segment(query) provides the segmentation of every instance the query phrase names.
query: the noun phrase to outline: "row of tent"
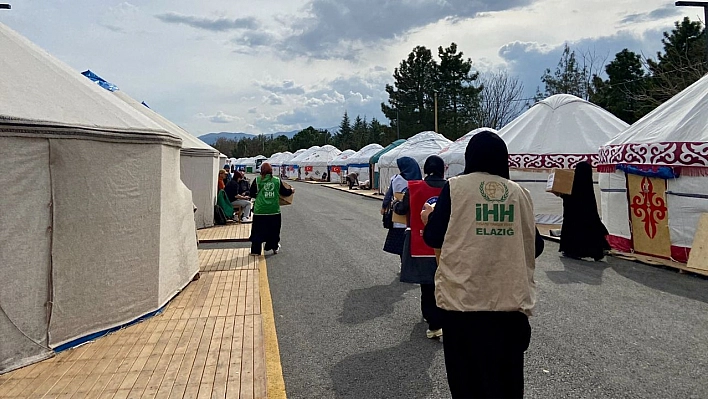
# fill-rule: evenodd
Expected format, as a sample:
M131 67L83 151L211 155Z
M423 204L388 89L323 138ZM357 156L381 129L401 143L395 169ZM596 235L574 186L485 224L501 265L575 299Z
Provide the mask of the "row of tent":
M199 273L196 228L212 226L218 171L228 158L90 71L78 73L5 25L0 24L0 147L0 244L0 375L49 356L160 310Z
M571 95L559 94L541 101L497 132L507 143L510 155L511 178L529 190L533 198L537 224L562 224L562 200L546 191L547 180L553 169L573 169L581 160L589 163L596 169L594 174L596 198L602 218L610 233L609 241L615 249L661 257L684 263L688 261L701 214L708 213L708 77L704 77L631 126L600 107ZM356 152L349 150L342 152L331 146L315 147L299 150L295 153L277 153L267 160L282 177L319 180L326 171L330 182L340 182L347 173L358 172L360 181L370 180L380 194L386 192L391 179L398 171L396 160L403 156L413 157L422 167L428 156L437 154L445 160L447 178L460 174L464 169L464 154L468 142L478 131L494 129L481 128L470 132L454 142L434 132L422 132L406 140L399 140L384 148L377 144L370 144Z
M260 166L267 158L262 155L258 155L254 157L238 158L230 158L226 160L224 166L228 165L232 170L242 170L248 173L254 173L260 171Z

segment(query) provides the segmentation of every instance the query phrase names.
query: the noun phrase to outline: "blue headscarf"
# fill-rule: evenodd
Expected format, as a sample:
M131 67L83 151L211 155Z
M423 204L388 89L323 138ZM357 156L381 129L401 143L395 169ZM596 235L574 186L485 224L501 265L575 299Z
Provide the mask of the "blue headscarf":
M402 157L397 159L397 165L400 171L400 175L407 181L416 180L422 180L422 176L421 172L420 167L417 162L413 158L407 157Z

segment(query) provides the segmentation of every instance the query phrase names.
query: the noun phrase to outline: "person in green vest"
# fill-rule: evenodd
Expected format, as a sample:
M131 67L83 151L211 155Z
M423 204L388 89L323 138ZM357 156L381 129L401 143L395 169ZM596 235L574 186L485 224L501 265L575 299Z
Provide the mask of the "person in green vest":
M249 239L251 243L251 255L261 255L262 251L262 247L267 251L272 250L275 255L280 249L280 233L282 221L280 209L280 196L288 196L295 192L295 188L286 188L279 178L272 176L272 166L268 163L262 163L260 175L255 178L250 188L250 197L255 199L251 235Z

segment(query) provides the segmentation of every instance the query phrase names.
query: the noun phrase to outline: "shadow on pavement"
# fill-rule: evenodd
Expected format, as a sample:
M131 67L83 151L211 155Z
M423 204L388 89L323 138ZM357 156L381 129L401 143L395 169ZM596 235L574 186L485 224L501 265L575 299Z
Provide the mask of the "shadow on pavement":
M618 274L641 285L674 295L706 303L708 303L708 278L701 276L688 273L680 273L676 270L657 266L646 265L640 263L622 260L611 257L609 259L609 266Z
M389 284L369 287L361 289L357 289L349 291L344 301L342 312L338 320L342 324L358 324L375 318L393 313L395 303L403 299L403 294L407 291L417 288L417 285L404 283L399 282L398 276Z
M425 333L427 326L423 323L417 323L411 332L410 339L394 347L350 356L337 363L330 373L337 398L427 398L433 391L433 382L430 377L428 371L437 352L442 350L443 346L440 341L427 339Z
M605 270L610 266L604 261L599 262L587 261L572 259L561 256L560 260L563 265L565 270L561 271L546 271L548 278L556 284L568 284L579 283L591 285L602 285L602 276Z

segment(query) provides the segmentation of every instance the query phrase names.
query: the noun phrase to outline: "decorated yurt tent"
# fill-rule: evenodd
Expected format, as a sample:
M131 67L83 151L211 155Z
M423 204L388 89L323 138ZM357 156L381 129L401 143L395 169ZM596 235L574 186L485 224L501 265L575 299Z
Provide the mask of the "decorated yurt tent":
M276 157L276 155L272 156L267 162L271 164L273 171L273 176L281 176L283 169L283 164L290 160L293 156L292 152L287 151L280 153Z
M600 151L600 184L602 192L603 220L610 233L610 243L616 249L626 252L635 252L687 262L701 215L708 213L708 76L699 80L651 112L603 146Z
M436 155L443 149L449 146L452 142L440 134L430 131L426 131L417 134L411 137L404 143L387 152L380 156L378 163L380 192L385 194L393 176L399 173L397 163L397 159L403 157L411 157L417 161L422 171L425 161L430 155Z
M369 160L370 168L370 173L373 177L372 189L380 189L379 183L380 177L379 167L378 163L381 156L386 153L392 150L407 141L404 139L398 139L387 146L383 148L371 156Z
M497 133L496 129L483 127L483 128L474 129L456 140L447 147L441 150L438 154L445 162L445 179L459 175L464 171L465 163L465 154L466 148L471 138L476 134L483 131L489 131Z
M562 200L545 190L548 177L553 168L566 169L573 169L578 162L585 161L596 167L598 163L598 151L602 145L628 127L626 123L600 107L575 96L564 94L559 94L547 98L539 102L500 130L498 134L507 142L510 158L511 178L530 191L533 200L537 223L546 224L562 224ZM596 184L596 198L599 207L600 195L596 172L593 177Z
M294 157L289 161L289 166L292 168L288 168L287 173L287 177L290 179L304 179L305 175L301 167L302 162L309 156L318 150L321 146L312 146Z
M373 143L365 146L351 156L347 160L347 173L359 173L358 181L362 183L370 179L370 166L369 161L371 156L382 150L383 146ZM346 176L343 177L345 180Z
M282 167L284 170L284 177L296 179L297 178L298 170L296 166L293 162L295 160L309 149L299 149L288 158L290 159L284 159Z
M329 181L333 183L340 183L344 182L345 177L347 173L347 166L348 160L350 156L356 153L356 151L349 149L342 152L336 157L328 163L329 177Z
M182 147L180 151L180 176L182 181L192 194L192 201L196 208L194 215L197 229L214 226L214 207L217 188L218 170L224 166L220 162L218 151L195 137L161 115L129 96L112 84L105 85L106 81L90 71L84 71L83 75L96 82L135 109L155 122L168 132L182 139Z
M342 151L331 145L324 145L315 151L302 161L301 166L303 168L302 179L307 180L321 180L323 173L328 172L328 163L337 157Z
M198 270L197 248L191 194L179 178L181 140L115 96L98 86L0 23L0 184L3 189L0 199L0 347L0 374L51 356L55 350L79 344L89 335L117 327L158 310L189 283Z

